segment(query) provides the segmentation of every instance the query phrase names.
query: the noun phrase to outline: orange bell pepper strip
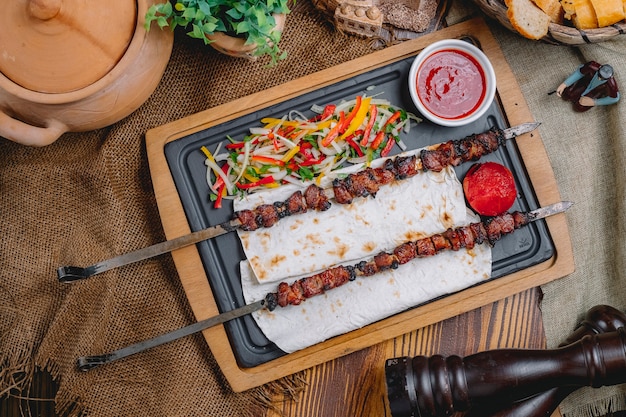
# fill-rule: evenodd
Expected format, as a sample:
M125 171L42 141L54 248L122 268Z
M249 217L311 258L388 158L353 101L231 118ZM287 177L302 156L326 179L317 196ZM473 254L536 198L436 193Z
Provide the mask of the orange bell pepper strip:
M345 115L343 111L340 111L339 120L327 134L322 141L322 145L326 147L330 145L331 142L337 138L342 130L345 120Z
M370 145L371 149L375 149L374 150L378 148L382 142L385 136L385 132L382 130L380 131L379 131Z
M399 118L401 114L402 113L398 110L399 111L394 112L387 120L383 126L381 130L384 131L385 131L387 126L391 125L391 124L396 122Z
M282 160L264 156L260 155L253 155L251 158L252 161L255 161L264 164L281 166L281 168L285 164Z
M364 131L363 136L360 143L361 146L366 146L368 142L371 131L376 120L377 114L377 109L376 105L372 104L369 109L370 118L369 119Z

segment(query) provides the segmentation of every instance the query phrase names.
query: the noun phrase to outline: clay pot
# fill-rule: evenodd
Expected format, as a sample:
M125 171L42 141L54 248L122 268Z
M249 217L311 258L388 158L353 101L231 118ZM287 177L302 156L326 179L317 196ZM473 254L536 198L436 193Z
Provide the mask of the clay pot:
M246 44L246 39L237 37L230 36L222 32L217 32L206 37L212 41L213 41L210 45L219 52L234 57L242 58L250 60L256 60L257 56L253 54L257 46L253 44ZM286 18L286 14L273 14L276 24L274 29L282 32L284 29Z
M156 30L145 31L144 17L153 0L111 0L85 3L81 0L22 0L6 2L0 19L0 136L25 145L42 146L52 143L64 133L93 130L110 125L126 117L144 103L156 88L165 70L172 51L173 37L172 31Z

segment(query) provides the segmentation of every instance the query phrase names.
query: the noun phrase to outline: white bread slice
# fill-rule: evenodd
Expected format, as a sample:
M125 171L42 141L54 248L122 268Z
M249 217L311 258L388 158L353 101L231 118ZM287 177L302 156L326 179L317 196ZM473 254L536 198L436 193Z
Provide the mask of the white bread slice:
M590 29L597 28L598 24L594 8L590 0L573 0L575 11L573 18L573 22L576 28L585 30L586 29Z
M563 9L559 0L533 0L534 4L550 17L551 21L557 23L562 23L563 19ZM623 1L619 0L617 1Z
M591 0L597 19L599 27L609 26L624 19L624 6L622 0Z
M540 39L547 35L550 22L550 17L535 5L532 0L504 0L507 7L507 15L513 27L522 35L530 39Z

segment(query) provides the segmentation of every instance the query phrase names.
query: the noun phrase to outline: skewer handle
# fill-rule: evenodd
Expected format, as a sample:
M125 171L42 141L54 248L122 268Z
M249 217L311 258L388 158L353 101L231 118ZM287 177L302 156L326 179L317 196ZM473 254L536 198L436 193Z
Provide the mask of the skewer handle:
M598 387L626 382L626 330L621 326L617 331L598 335L588 335L573 344L553 350L498 349L479 353L462 358L455 355L445 357L440 355L390 359L386 363L387 388L393 417L418 415L424 417L447 417L456 412L464 412L476 407L495 406L503 408L513 403L554 388L568 386L587 386Z
M165 241L127 253L118 256L95 264L87 267L67 266L62 266L57 269L58 280L61 282L72 282L88 278L94 275L116 268L164 254L223 234L236 229L236 227L227 222L172 239Z

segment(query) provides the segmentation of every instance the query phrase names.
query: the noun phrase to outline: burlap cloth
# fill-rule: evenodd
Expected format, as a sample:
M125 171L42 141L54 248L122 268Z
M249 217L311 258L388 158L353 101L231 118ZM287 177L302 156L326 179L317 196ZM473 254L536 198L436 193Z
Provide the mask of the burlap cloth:
M289 17L281 45L290 53L287 61L270 70L262 63L230 59L177 32L171 61L157 90L139 110L115 125L88 133L69 133L47 148L27 148L0 138L0 356L0 396L26 388L36 367L48 370L59 384L55 407L60 414L100 416L227 416L263 415L257 400L269 390L294 386L289 380L236 395L229 389L201 335L188 337L127 360L81 374L73 368L76 356L110 351L195 321L169 255L106 273L96 278L74 285L57 283L55 268L62 265L84 265L164 240L145 153L144 134L148 129L371 52L370 41L337 34L307 0L300 0ZM568 216L578 270L574 274L544 287L543 310L550 347L562 342L591 305L603 303L626 309L626 294L623 288L626 210L624 203L626 133L622 126L626 110L624 103L578 115L557 97L547 95L579 64L591 59L613 64L626 84L626 38L581 48L558 47L527 41L494 25L494 31L537 120L543 123L540 127L563 197L577 203ZM564 402L561 409L567 416L598 415L625 407L623 387L581 391ZM474 7L457 1L449 14L451 24L478 12Z

